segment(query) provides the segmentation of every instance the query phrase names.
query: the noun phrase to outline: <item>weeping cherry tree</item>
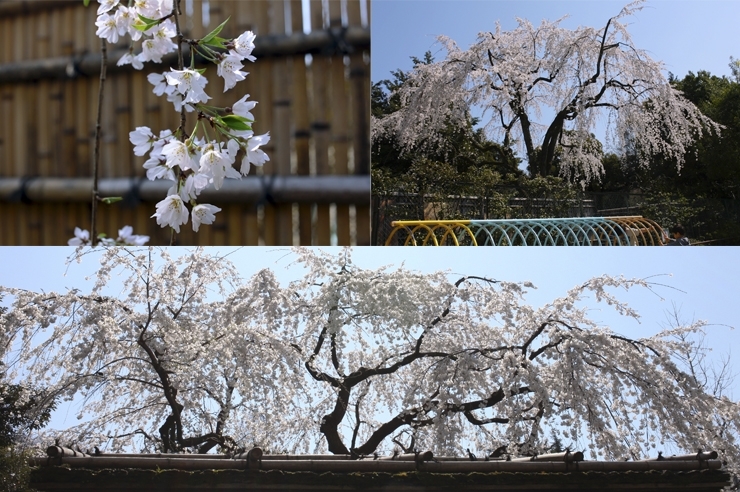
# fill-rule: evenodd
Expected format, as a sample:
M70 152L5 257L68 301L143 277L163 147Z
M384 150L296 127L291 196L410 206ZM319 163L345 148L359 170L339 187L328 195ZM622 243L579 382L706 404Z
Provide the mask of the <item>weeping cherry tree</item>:
M740 455L736 440L740 418L739 405L725 396L700 368L702 322L675 325L643 338L627 337L591 319L589 313L600 304L629 319L640 315L616 297L615 291L639 289L661 301L650 281L606 276L593 278L538 309L526 304L524 297L533 284L511 283L473 276L454 277L444 272L420 273L401 268L363 269L353 263L349 250L339 257L302 249L298 259L310 272L288 288L296 293L295 322L303 328L299 345L307 375L324 389L317 390L328 396L319 428L330 452L359 456L400 448L406 451L431 449L436 453L463 454L469 447L486 454L532 455L546 450L551 432L577 449L589 448L596 459L646 458L671 445L683 450L716 449L734 468Z
M84 421L56 436L64 443L90 449L99 445L108 451L137 450L180 452L187 448L200 454L216 448L225 451L279 439L286 449L301 449L301 433L283 419L288 415L296 419L290 408L305 401L306 395L299 392L297 368L287 343L291 336L275 323L291 304L281 297L277 282L269 270L262 270L245 283L228 260L197 250L173 259L167 250L134 250L111 248L104 251L92 291L86 294L75 288L65 293L34 292L2 287L2 294L13 297L12 307L0 318L7 368L14 378L24 378L45 388L50 397L80 401L79 419ZM122 277L122 287L112 282L111 277ZM281 406L282 412L269 411Z
M437 39L447 52L446 58L438 63L417 63L397 92L402 109L373 122L373 138L392 135L407 152L422 146L440 146L444 127L450 124L464 125L469 107L483 107L485 127L493 138L500 138L505 146L517 144L527 157L531 176L552 174L557 156L561 173L585 183L600 176L603 171L600 156L593 152L592 133L601 117L607 120L607 139L618 148L636 149L641 165L648 165L655 155L674 161L680 169L689 146L705 131L719 132L720 126L709 119L672 87L663 73L663 65L633 43L623 20L642 8L644 0L637 0L627 5L602 28L582 27L572 30L561 27L562 18L554 22L543 21L538 28L525 19L517 19L519 27L505 32L497 22L495 31L479 33L477 41L464 51L449 37L442 35Z
M726 377L712 378L699 344L705 322L673 323L639 337L628 336L591 318L595 308L613 310L617 319L636 320L640 315L618 297L621 291L638 290L660 302L656 285L642 279L602 276L586 281L538 308L525 301L533 285L444 272L422 273L402 267L362 268L353 262L350 248L336 255L317 249L295 249L295 281L279 283L271 270L261 270L248 280L242 280L229 260L199 250L174 258L165 251L106 249L92 292L38 293L9 288L0 290L13 303L0 319L5 366L12 381L32 382L54 397L85 399L81 413L86 420L62 434L63 443L78 443L82 448L106 442L109 451L131 448L167 451L229 449L257 444L275 451L344 453L357 457L400 450L432 450L435 454L530 455L546 451L552 434L575 450L589 449L591 459L641 459L665 451L717 450L733 472L738 472L740 408L727 394ZM122 279L122 288L112 281L114 274Z

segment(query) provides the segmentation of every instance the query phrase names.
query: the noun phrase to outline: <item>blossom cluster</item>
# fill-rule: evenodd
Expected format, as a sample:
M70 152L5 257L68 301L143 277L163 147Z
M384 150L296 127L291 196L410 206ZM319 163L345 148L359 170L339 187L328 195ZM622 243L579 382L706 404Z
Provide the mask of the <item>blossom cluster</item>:
M150 238L149 236L133 234L133 230L132 226L127 225L118 231L118 237L114 239L102 233L98 235L98 239L101 244L107 246L123 245L132 246L141 246L147 244ZM76 226L74 231L75 237L68 240L68 246L85 246L91 244L90 234L88 230L83 230Z
M128 134L136 156L149 155L144 165L149 180L167 179L173 182L165 199L157 203L154 216L161 227L171 227L177 232L192 217L193 230L197 232L201 224L211 224L221 209L213 205L197 203L198 195L210 185L219 190L225 178L238 179L249 172L251 165L261 166L270 159L260 147L269 142L269 134L255 135L250 125L255 121L251 111L257 103L245 95L231 107L221 108L205 105L211 97L204 91L209 80L204 76L205 69L195 69L195 53L217 65L217 75L224 79L224 92L231 89L249 73L242 71L244 60L255 62L253 54L255 34L249 30L231 40L218 37L225 21L201 40L188 40L191 50L190 66L149 74L147 78L157 96L165 96L178 112L196 113L198 118L195 128L188 134L183 127L174 132L168 129L160 131L158 137L148 126L140 126ZM118 61L118 65L130 64L136 69L142 69L145 61L161 62L163 56L178 49L173 39L178 35L174 15L173 0L137 0L126 7L117 0L99 0L97 35L115 44L121 36L130 36L132 44L128 52ZM134 44L141 40L141 52L134 56ZM215 130L216 138L209 135L209 129ZM239 162L239 171L233 167Z
M142 52L134 56L131 50L118 61L118 65L132 64L136 69L142 69L144 62L151 61L160 63L163 56L176 50L177 46L172 40L177 34L175 23L169 16L173 8L173 0L137 0L129 7L122 5L119 0L98 0L100 4L97 13L98 17L96 22L97 30L95 35L111 43L117 43L122 36L128 35L134 41L142 40ZM148 19L161 19L161 22L145 31L141 31L142 21L141 16Z

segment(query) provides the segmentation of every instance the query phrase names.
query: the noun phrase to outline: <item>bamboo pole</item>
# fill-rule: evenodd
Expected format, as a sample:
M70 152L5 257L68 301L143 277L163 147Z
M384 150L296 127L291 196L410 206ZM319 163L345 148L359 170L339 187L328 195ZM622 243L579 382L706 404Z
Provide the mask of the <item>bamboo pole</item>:
M369 199L370 180L368 176L345 176L337 175L315 176L288 176L245 177L240 180L226 180L220 190L206 189L200 195L203 202L230 203L253 203L262 201L268 193L274 203L354 203L365 204ZM89 200L93 184L92 178L0 178L0 202L84 202ZM151 202L160 201L170 186L169 182L164 180L150 181L145 178L102 178L99 182L99 192L101 196L128 196L132 199Z
M575 462L580 462L584 460L584 454L579 451L574 452L566 451L566 452L546 454L530 457L515 458L510 461L522 462L527 461L561 461L570 463Z
M25 82L33 80L52 78L63 79L99 75L101 57L99 53L90 52L76 56L67 56L34 60L18 61L0 64L0 84L4 83ZM329 30L319 30L306 34L300 32L289 35L273 35L257 36L253 55L259 58L302 55L319 52L332 46L335 42ZM370 30L357 26L346 29L345 38L348 45L358 49L370 48ZM128 50L123 48L109 52L107 66L109 73L128 72L135 70L129 65L118 67L117 62ZM176 59L176 55L171 54L163 57L163 65L172 64Z
M41 10L46 11L63 7L74 6L81 4L80 0L17 0L13 2L0 3L0 17L7 17L17 15L26 15L38 13Z
M661 454L657 457L653 458L649 458L641 461L685 461L694 460L703 461L714 460L718 458L718 453L715 451L707 452L703 452L699 451L698 453L694 454L677 455L671 456L666 457Z
M523 473L603 471L607 472L686 471L709 469L716 470L722 467L720 460L697 461L588 462L572 463L541 461L527 462L499 461L458 461L422 462L410 460L340 460L318 459L295 460L283 459L263 459L258 462L257 468L264 471L275 470L295 472L301 471L321 473L326 472L344 473L363 472L376 472L395 473L420 471L430 473L470 473L519 472ZM30 461L34 466L55 465L67 465L74 468L89 468L93 469L108 468L128 469L132 468L153 469L201 470L212 469L245 469L250 468L248 460L218 459L199 458L197 454L186 457L120 457L116 455L84 456L68 456L64 453L61 457L55 456L54 462L48 462L49 458L35 458Z
M51 458L72 457L88 457L92 455L90 455L80 451L76 451L70 448L59 446L51 446L47 448L47 456Z

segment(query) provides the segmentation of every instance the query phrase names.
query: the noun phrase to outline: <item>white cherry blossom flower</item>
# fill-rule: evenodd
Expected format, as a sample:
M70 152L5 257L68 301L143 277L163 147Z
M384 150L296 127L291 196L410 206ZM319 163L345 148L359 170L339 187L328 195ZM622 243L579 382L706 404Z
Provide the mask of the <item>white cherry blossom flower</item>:
M246 31L234 40L234 48L229 53L237 55L242 59L246 59L253 62L257 59L251 54L255 47L254 42L256 35L251 31Z
M118 237L116 241L117 243L121 243L127 245L140 246L145 244L149 241L150 237L143 235L134 235L132 226L127 225L118 231Z
M211 180L214 184L215 189L220 189L223 184L224 178L240 178L241 176L232 167L235 157L231 152L222 150L219 143L212 142L205 146L203 153L200 159L200 165L204 173L210 176Z
M199 228L201 224L211 224L215 221L215 213L223 210L218 207L208 204L197 204L192 211L192 224L194 232L198 232Z
M205 102L210 98L204 91L205 86L209 81L197 71L189 69L177 70L173 70L165 74L168 84L176 87L177 92L185 97L183 103L192 103Z
M75 237L68 240L68 246L77 246L86 245L90 244L90 234L88 230L83 230L78 227L75 227L74 232Z
M162 149L162 155L165 156L167 165L170 169L176 166L183 170L193 169L197 171L198 169L198 163L193 157L187 144L175 139L166 144Z
M144 169L146 169L146 175L149 180L164 179L168 179L174 181L176 177L173 170L167 166L165 161L163 159L156 157L152 157L143 164Z
M135 0L133 6L134 9L136 9L137 13L152 19L157 18L157 11L160 6L160 2L156 0Z
M151 148L155 138L150 128L145 126L135 128L137 130L129 132L129 139L134 146L134 154L138 156L144 156Z
M263 151L259 147L268 143L270 139L269 133L251 137L247 144L246 151L246 155L242 161L241 173L245 175L248 173L250 167L250 163L260 167L264 165L264 163L270 160L268 155Z
M172 93L167 93L167 101L172 103L176 112L180 112L183 107L184 106L188 112L192 111L190 105L184 105L183 99L182 95L178 93L173 91Z
M118 26L117 28L115 17L105 13L99 16L95 24L98 28L96 35L113 44L117 43L119 39Z
M154 86L153 93L158 96L161 96L166 93L169 94L175 90L174 86L169 85L165 76L165 74L151 73L147 76L147 80Z
M174 33L170 31L163 26L159 26L153 33L153 37L145 39L142 43L142 51L138 56L142 62L151 61L158 63L162 62L161 57L175 50L176 46L170 38Z
M117 66L121 66L131 64L135 70L139 70L143 69L143 63L138 56L135 56L130 53L126 53L117 61Z
M178 194L168 196L163 200L157 203L156 208L156 213L150 217L156 218L157 223L162 227L172 227L178 234L180 231L180 225L187 223L189 214L187 207Z
M171 13L173 9L173 0L160 0L151 2L156 5L156 9L153 18L159 19ZM174 22L170 19L168 19L164 22L168 22L172 24L174 30Z
M243 67L243 65L239 56L230 54L225 56L219 61L217 71L218 75L224 79L225 85L224 92L234 87L238 81L245 80L247 73L239 70Z
M256 105L258 101L246 101L251 95L247 94L238 101L232 105L232 110L233 114L247 118L252 121L254 121L254 117L251 111Z
M142 36L142 32L136 29L134 25L137 18L135 11L124 6L119 6L115 13L115 19L118 31L121 36L128 34L133 41L138 41Z
M197 198L201 191L209 185L210 180L208 175L201 173L196 173L188 176L179 191L179 195L184 201L188 202Z
M100 4L97 11L98 16L111 10L119 4L119 0L97 0Z
M177 45L170 39L176 36L175 24L169 19L158 26L151 34L153 39L157 45L158 49L163 55L174 51L177 49Z

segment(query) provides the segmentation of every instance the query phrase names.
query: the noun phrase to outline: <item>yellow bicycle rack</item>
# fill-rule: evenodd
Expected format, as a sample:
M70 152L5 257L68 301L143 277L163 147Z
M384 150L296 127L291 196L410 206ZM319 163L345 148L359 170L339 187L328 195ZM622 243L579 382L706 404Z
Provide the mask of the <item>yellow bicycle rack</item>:
M423 246L555 246L559 245L576 246L580 245L603 246L628 245L662 245L663 230L655 221L639 216L618 217L552 218L538 219L464 220L422 221L392 221L393 229L384 245Z

